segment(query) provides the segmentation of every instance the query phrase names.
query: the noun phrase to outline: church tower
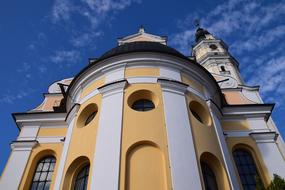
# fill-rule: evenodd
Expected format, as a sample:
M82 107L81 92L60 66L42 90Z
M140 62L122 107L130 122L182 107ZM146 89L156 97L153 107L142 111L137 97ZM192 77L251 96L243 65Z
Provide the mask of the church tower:
M244 83L240 75L239 68L239 64L235 58L229 53L227 44L226 44L221 40L216 38L210 33L204 29L199 27L196 31L195 36L195 45L193 46L192 55L195 57L197 62L208 70L215 78L219 84L221 88L235 88L240 85L243 85Z

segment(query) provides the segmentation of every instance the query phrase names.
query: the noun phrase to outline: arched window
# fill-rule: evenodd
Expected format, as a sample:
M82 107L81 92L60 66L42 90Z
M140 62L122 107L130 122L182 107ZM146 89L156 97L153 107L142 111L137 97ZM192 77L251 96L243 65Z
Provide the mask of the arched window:
M203 177L205 188L207 190L218 190L217 182L216 181L216 177L210 166L206 163L202 161L201 162L201 166Z
M74 186L74 190L86 190L87 188L88 181L89 171L90 165L88 164L79 171L76 177Z
M44 158L38 162L36 170L34 175L33 178L32 184L30 189L33 190L45 190L50 188L51 181L55 165L56 160L55 157L51 156L49 156Z
M238 149L233 152L233 155L234 159L242 184L244 190L255 190L256 188L256 177L259 177L256 166L253 159L251 154L247 151L243 149Z

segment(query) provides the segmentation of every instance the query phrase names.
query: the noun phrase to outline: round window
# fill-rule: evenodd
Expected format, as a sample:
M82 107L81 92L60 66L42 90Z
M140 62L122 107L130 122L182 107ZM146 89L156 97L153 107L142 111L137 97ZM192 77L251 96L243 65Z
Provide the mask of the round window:
M154 109L155 107L152 101L150 100L145 99L141 99L136 101L132 104L132 109L136 110L137 111L148 111Z
M86 126L92 122L96 116L97 115L98 109L97 105L92 103L92 104L87 105L81 112L79 116L77 121L77 125L78 127L82 127Z
M205 107L196 101L191 101L193 102L190 102L189 106L191 113L191 114L196 120L205 125L210 125L210 117L208 111L204 108Z
M212 50L216 50L217 48L218 47L214 44L212 44L209 46Z
M153 92L152 92L148 90L140 90L133 92L128 98L128 104L131 109L138 111L143 112L152 110L157 107L158 103L158 99Z

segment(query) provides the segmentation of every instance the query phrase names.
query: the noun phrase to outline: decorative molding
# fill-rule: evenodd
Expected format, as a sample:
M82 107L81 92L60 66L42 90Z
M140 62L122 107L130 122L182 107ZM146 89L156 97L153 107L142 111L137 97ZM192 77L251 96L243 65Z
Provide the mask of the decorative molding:
M63 142L65 137L63 136L45 136L43 137L37 137L36 141L37 140L39 143L61 143Z
M17 125L20 129L25 126L34 125L34 126L37 125L39 126L44 125L62 125L66 124L65 121L66 113L47 112L37 112L33 113L27 112L29 113L14 113L13 116L15 121Z
M91 98L95 96L100 93L98 89L96 89L94 90L88 94L80 100L79 104L82 104L87 101Z
M10 148L14 151L28 151L32 150L33 147L38 144L38 141L34 140L28 141L21 140L23 141L13 141L10 146L12 147Z
M126 78L129 84L144 83L157 83L158 77L130 77Z
M203 93L200 92L190 86L188 86L187 89L188 92L192 93L197 96L203 100L207 100L206 99Z
M256 142L257 143L273 143L277 140L278 136L279 135L275 132L254 132L249 134Z
M73 119L74 118L77 116L78 111L80 107L80 104L74 104L74 105L69 112L68 112L66 117L65 119L66 123L67 121L68 127Z
M163 91L172 92L177 94L184 95L186 93L188 86L188 85L178 81L176 81L165 79L159 78L158 80L158 84L159 82L161 86Z
M274 104L245 104L241 105L234 105L226 106L222 108L222 112L224 116L224 117L228 117L230 118L234 117L253 118L263 118L267 121L271 114L274 106Z
M121 81L117 81L115 82L109 83L99 88L98 87L99 92L103 95L103 98L114 94L119 93L123 91L127 84L127 80L119 80Z

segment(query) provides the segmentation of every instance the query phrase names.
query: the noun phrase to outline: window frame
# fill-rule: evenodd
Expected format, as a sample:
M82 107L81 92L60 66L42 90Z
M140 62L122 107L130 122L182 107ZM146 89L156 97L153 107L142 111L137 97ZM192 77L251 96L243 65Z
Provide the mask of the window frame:
M37 163L33 176L31 184L29 189L31 190L44 189L50 189L51 182L53 175L55 169L56 159L53 155L49 155L51 156L46 156L39 160ZM39 184L43 184L43 188L39 187ZM48 168L45 168L46 167Z
M88 164L90 163L86 164L79 168L78 171L74 177L73 184L73 188L71 189L76 190L86 190L88 186L88 181L90 169L90 164ZM83 189L76 189L78 184L79 186L80 184L83 180ZM81 187L80 185L79 188ZM83 173L85 174L82 174ZM80 176L81 175L83 176Z
M205 190L218 190L218 183L217 178L214 171L210 165L206 162L204 161L200 161L201 170L204 183ZM211 184L211 181L215 183L213 184Z
M236 148L232 153L233 159L239 176L241 183L242 187L246 190L251 189L255 190L256 186L256 177L258 177L262 180L260 173L257 166L256 162L252 153L248 150L244 148ZM237 152L242 152L243 156L243 158L239 155L237 159ZM239 163L241 162L248 161L249 161L250 159L251 163ZM255 174L253 171L249 171L250 169L250 168L255 170ZM247 183L251 180L251 181L255 183ZM249 180L248 176L249 176L252 178ZM244 155L246 155L249 157L244 157ZM246 172L250 172L251 173L246 173ZM238 164L237 161L239 161L239 162ZM254 178L253 176L254 174Z

